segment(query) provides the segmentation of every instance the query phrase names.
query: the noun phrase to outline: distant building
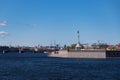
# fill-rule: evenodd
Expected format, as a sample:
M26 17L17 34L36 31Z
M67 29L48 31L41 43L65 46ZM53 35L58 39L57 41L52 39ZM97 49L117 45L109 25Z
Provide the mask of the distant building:
M75 47L75 50L80 50L82 47L80 43L81 42L78 42Z
M91 46L95 49L105 49L109 46L105 43L93 43Z
M120 43L116 45L116 49L119 50L120 50Z

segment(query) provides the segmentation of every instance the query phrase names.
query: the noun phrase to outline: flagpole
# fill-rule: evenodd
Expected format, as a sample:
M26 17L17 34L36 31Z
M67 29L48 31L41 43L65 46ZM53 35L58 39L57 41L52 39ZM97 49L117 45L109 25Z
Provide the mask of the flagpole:
M78 35L78 43L80 43L80 39L79 30L77 31Z

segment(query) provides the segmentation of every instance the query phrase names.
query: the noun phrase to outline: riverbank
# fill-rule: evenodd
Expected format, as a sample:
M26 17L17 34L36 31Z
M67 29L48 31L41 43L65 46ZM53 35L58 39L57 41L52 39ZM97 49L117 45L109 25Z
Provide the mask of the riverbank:
M60 57L73 58L106 58L113 57L115 58L118 57L116 58L120 57L120 51L112 51L98 50L84 51L74 51L76 50L69 51L65 50L61 50L57 52L53 52L47 56L52 57Z

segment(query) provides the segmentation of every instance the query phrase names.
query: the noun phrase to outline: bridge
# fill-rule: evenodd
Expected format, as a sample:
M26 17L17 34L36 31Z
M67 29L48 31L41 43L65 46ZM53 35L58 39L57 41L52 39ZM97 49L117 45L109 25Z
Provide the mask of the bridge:
M36 48L32 47L12 47L4 46L0 46L0 53L7 53L16 52L21 53L28 52L37 53L41 53L48 52L46 53L58 51L60 49L49 49L51 48L47 49L49 48L42 49L44 48L40 48L34 47Z

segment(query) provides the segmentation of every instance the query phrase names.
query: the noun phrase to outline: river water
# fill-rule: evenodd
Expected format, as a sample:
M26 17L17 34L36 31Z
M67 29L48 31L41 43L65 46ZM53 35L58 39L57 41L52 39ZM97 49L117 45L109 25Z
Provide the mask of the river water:
M0 80L120 80L120 58L98 59L76 59L58 58L53 58L47 57L43 54L39 53L35 54L31 53L24 53L20 54L16 53L7 53L5 54L0 54Z

